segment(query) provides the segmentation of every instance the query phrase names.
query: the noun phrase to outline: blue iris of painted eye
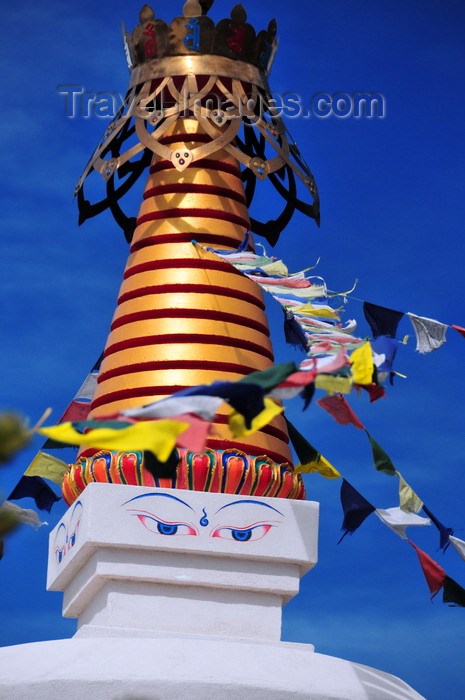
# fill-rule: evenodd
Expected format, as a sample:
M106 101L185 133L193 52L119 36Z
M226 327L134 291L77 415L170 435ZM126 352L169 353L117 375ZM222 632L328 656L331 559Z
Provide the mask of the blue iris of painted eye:
M252 528L244 530L231 529L232 538L237 541L241 541L241 542L250 540L250 539L252 535Z
M160 534L165 535L174 535L177 533L178 529L178 525L172 524L166 524L162 522L158 521L157 525L157 529Z

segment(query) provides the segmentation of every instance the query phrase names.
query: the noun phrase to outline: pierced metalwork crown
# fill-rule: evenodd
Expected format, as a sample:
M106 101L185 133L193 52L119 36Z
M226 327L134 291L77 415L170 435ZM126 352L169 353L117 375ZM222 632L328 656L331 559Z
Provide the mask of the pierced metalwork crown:
M143 66L147 67L162 58L176 56L216 55L251 64L256 67L265 75L269 74L277 47L276 33L277 29L276 19L271 19L267 28L256 32L253 26L247 22L247 13L241 4L234 5L229 18L222 19L216 24L206 15L214 0L186 0L183 9L183 15L174 18L169 25L161 19L155 18L153 9L148 5L144 5L139 14L139 22L131 34L123 27L123 40L129 69L139 75Z
M144 4L139 15L140 23L130 35L123 26L124 44L131 74L129 88L120 110L109 125L74 189L78 199L80 223L109 207L130 241L137 221L124 215L118 203L154 158L179 172L223 149L243 168L242 175L248 207L252 202L256 180L269 180L286 203L279 216L264 223L251 218L251 229L274 245L296 209L312 218L319 224L319 197L314 177L281 118L266 80L277 46L275 20L271 20L267 29L258 32L248 23L245 9L239 4L232 9L230 19L220 20L216 25L206 15L214 0L186 0L182 17L175 17L169 25L155 18L152 8ZM165 137L178 120L185 118L197 120L204 135L202 142L182 146L184 157L180 157L180 147L173 148ZM93 171L100 174L106 183L106 197L93 204L84 196L84 182ZM313 203L300 199L297 189L299 179L310 195Z

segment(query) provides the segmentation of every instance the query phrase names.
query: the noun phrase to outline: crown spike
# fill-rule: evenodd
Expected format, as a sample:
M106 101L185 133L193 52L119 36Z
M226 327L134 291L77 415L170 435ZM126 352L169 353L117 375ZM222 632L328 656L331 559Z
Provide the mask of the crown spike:
M268 25L267 30L269 33L273 38L276 36L277 32L277 22L275 18L271 19Z
M183 16L187 18L196 17L202 16L203 12L202 11L202 7L199 0L187 0L183 7Z
M246 22L247 18L247 14L245 9L242 4L238 3L240 4L235 5L231 11L231 18L234 23L237 24Z

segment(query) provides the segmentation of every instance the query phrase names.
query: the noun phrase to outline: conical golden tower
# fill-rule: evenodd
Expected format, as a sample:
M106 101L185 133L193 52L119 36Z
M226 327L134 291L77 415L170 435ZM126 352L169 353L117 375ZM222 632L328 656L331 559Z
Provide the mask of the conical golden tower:
M253 190L252 178L263 179L279 170L293 183L297 174L315 198L314 208L288 196L287 201L317 218L315 181L299 159L295 163L279 117L273 114L266 77L276 48L274 21L256 36L241 5L234 8L229 19L215 24L203 14L198 0L187 0L182 18L175 18L169 28L145 5L140 14L141 23L130 36L124 31L126 52L131 70L131 82L123 112L113 122L77 185L82 220L93 213L91 205L84 199L82 186L86 176L94 169L107 181L107 203L126 223L126 236L131 240L130 251L91 407L90 418L99 418L158 401L184 389L217 381L236 381L253 372L273 365L273 354L260 287L204 247L236 250L252 226L243 181ZM144 468L144 454L84 450L64 478L64 499L71 503L90 480L298 498L305 497L301 476L294 474L285 421L281 415L259 431L237 441L230 434L225 404L216 416L204 453L176 450L174 472L158 476ZM115 172L143 170L148 157L152 160L135 228L122 216L113 182ZM137 143L124 151L123 144L135 132ZM137 166L130 166L133 156L143 152ZM245 121L245 143L237 134ZM265 146L273 150L273 157L265 156ZM246 178L241 173L241 165L248 169ZM252 235L247 249L254 251ZM253 222L261 233L264 226Z

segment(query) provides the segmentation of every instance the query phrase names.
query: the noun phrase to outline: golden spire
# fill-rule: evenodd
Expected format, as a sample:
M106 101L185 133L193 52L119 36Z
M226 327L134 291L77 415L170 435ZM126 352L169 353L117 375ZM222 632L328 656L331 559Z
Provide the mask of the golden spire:
M316 186L295 145L287 140L284 125L272 106L266 77L276 46L276 23L258 33L246 23L247 15L241 4L233 8L230 19L215 24L203 14L199 0L187 0L182 13L168 25L156 19L149 5L143 6L128 49L135 58L125 109L110 126L76 187L82 220L95 212L83 196L83 181L94 170L107 182L107 204L122 224L131 247L89 415L93 418L152 403L183 389L219 380L233 381L273 365L273 355L260 288L229 265L193 243L235 250L249 229L263 233L263 225L249 217L248 206L254 178L273 181L277 170L287 174L289 185L285 215L267 223L267 238L273 243L295 205L318 220ZM281 415L257 432L235 441L229 431L226 410L219 410L203 455L179 449L164 474L155 476L143 467L148 455L84 450L65 478L63 489L65 499L71 503L90 480L99 480L297 498L305 497L301 477L293 472L285 420ZM150 164L150 170L137 220L126 218L119 207L114 173L127 171L129 183ZM306 204L295 196L296 176L312 194L313 204ZM133 122L136 140L125 146ZM245 121L245 137L237 138Z

